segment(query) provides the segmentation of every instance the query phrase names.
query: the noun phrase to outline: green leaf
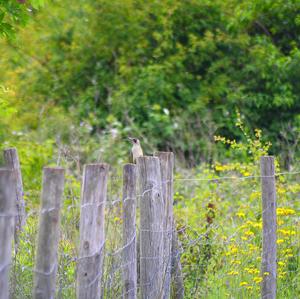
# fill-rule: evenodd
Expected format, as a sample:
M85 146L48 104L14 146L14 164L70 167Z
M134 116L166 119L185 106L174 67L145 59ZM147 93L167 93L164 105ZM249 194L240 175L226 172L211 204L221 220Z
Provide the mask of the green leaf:
M45 4L45 0L31 0L31 5L32 3L33 8L38 9L44 6Z

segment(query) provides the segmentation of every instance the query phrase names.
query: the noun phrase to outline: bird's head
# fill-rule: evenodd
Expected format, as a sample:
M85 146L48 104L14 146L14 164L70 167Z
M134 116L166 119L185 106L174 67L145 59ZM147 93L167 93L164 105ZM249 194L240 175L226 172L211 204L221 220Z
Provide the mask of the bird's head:
M140 143L139 139L135 138L128 137L128 138L132 144L140 145Z

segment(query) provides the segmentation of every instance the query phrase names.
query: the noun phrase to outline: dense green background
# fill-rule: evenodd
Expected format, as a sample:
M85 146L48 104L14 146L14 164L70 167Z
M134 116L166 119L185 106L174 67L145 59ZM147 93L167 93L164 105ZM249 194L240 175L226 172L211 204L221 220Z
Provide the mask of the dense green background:
M278 228L278 298L298 298L300 291L300 258L299 202L300 188L299 171L300 111L300 0L167 0L161 1L135 0L0 0L0 149L16 146L20 157L28 221L20 237L19 250L14 253L11 280L14 298L32 298L34 262L40 198L42 167L46 165L63 165L66 171L58 257L57 298L75 298L76 258L78 254L78 240L81 182L83 163L103 161L111 164L106 212L106 259L103 279L105 298L122 297L120 262L113 253L123 246L121 240L123 215L121 203L122 177L122 164L128 161L130 144L125 140L127 136L139 137L147 155L157 149L174 151L176 155L176 168L174 184L174 209L176 224L183 250L181 257L186 298L260 298L262 237L261 188L259 176L259 157L268 153L276 155L276 173L284 172L276 179ZM287 175L277 161L294 173ZM193 166L189 170L181 166Z
M145 1L141 0L108 0L50 1L40 10L36 10L44 1L34 1L20 4L16 1L0 1L0 15L6 14L0 26L0 32L10 37L2 39L0 48L1 66L0 79L1 95L0 141L16 142L20 140L43 142L52 140L55 146L74 142L75 135L83 145L92 144L86 152L101 142L105 144L103 151L114 143L113 158L120 158L127 152L129 146L122 140L126 135L140 136L147 152L156 148L176 151L177 157L193 166L202 161L209 162L219 159L223 160L229 153L213 142L216 134L240 140L243 136L235 124L237 110L241 112L244 122L249 129L261 128L264 138L272 142L271 152L279 156L286 168L295 163L300 124L300 0L259 0L251 1L229 0L186 0ZM12 33L26 20L28 24L12 37Z

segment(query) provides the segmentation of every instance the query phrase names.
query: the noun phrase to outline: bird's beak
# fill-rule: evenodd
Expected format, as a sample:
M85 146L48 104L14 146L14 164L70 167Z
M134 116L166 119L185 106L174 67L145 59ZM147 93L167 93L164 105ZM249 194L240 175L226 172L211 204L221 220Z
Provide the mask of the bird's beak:
M128 136L128 140L132 142L133 140L133 138L129 137Z

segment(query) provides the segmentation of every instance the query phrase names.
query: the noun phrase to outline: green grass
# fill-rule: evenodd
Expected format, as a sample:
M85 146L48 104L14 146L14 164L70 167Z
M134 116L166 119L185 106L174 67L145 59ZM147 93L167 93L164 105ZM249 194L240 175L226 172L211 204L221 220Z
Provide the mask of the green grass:
M260 178L239 179L209 180L219 176L244 176L256 174L256 166L236 164L218 165L212 168L203 168L186 171L182 170L175 176L174 212L183 252L181 259L183 270L186 298L260 298L260 282L263 276L260 272L262 244L262 232ZM300 191L299 176L279 176L276 181L278 209L278 298L300 298L300 262L299 257L300 243L299 214L300 209L299 197ZM80 180L68 174L66 181L64 200L61 216L61 234L59 246L59 264L57 278L57 298L75 298L76 260L78 253L79 230ZM115 255L111 254L122 246L122 216L121 191L122 180L115 176L109 181L108 192L108 203L106 211L106 245L105 266L102 283L105 298L121 298L122 292L121 276L123 262L121 252ZM14 259L11 271L12 282L17 287L13 298L31 298L32 288L36 237L38 221L37 197L28 209L30 212L25 229L20 238L19 250ZM197 181L182 181L186 177L210 179ZM33 195L37 196L37 191Z

